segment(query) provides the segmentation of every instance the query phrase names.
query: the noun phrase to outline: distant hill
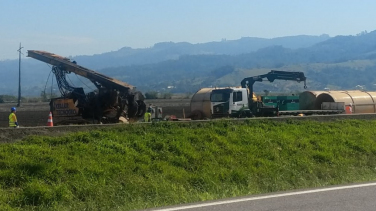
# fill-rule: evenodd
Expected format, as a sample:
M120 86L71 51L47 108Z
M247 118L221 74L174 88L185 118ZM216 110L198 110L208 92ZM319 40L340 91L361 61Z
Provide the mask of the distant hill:
M156 63L168 60L175 60L184 55L235 55L253 52L265 47L277 45L292 49L305 48L324 41L330 38L328 35L314 36L301 35L297 36L292 36L269 39L261 38L245 37L238 40L225 40L218 42L213 42L198 44L192 44L185 42L176 43L170 42L157 43L152 48L134 49L127 47L121 48L120 50L91 56L77 56L73 58L84 66L100 69L108 67L113 67L133 65L139 65Z
M242 77L248 77L275 69L301 71L306 72L313 89L322 89L328 86L351 89L354 83L365 83L368 87L372 87L376 55L376 31L365 33L354 36L339 36L331 38L327 35L317 36L295 36L270 39L254 38L244 38L237 40L204 43L200 44L180 43L157 43L152 48L139 49L123 48L119 50L91 56L79 56L72 58L82 66L96 70L110 76L137 86L139 90L146 92L151 90L165 92L194 92L201 87L216 86L231 86L238 85ZM37 95L45 88L51 87L51 80L46 83L51 67L41 62L30 59L23 59L23 87L25 95ZM2 94L17 94L17 79L18 61L5 61L0 63L0 71L5 73L6 77L0 79ZM288 82L286 86L278 82L268 88L293 91L298 88ZM70 81L85 88L87 84L75 76L70 77ZM360 73L363 77L353 77ZM267 85L260 85L262 89ZM175 87L168 90L167 87ZM345 75L340 74L345 71Z
M271 69L280 69L289 70L289 67L294 67L294 71L304 71L316 81L311 81L311 89L324 89L328 86L335 87L339 89L354 89L356 85L362 84L371 89L375 89L374 82L374 75L376 71L375 62L375 45L371 44L376 42L376 31L355 36L338 36L306 48L291 49L280 46L271 46L260 49L254 52L235 55L193 55L181 56L178 60L161 62L153 64L102 69L103 73L115 76L127 81L131 81L142 90L154 90L182 92L193 92L201 87L216 86L238 86L241 78L236 77L240 70L246 70L247 74L242 77L247 77L259 74L259 72L265 72ZM218 75L217 72L223 72L223 68L227 70L226 75ZM169 86L174 86L176 90L164 90ZM301 69L295 69L300 63ZM282 83L279 89L283 90ZM356 77L358 73L362 74Z

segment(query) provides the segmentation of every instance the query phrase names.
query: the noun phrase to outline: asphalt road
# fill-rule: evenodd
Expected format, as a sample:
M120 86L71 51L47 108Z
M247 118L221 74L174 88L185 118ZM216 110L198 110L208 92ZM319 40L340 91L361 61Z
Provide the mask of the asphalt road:
M354 184L353 185L330 187L318 189L304 190L289 192L275 193L266 195L262 195L208 202L205 203L182 205L183 206L151 209L155 211L176 211L180 210L189 211L267 211L376 211L376 202L375 198L376 190L376 182L372 183Z

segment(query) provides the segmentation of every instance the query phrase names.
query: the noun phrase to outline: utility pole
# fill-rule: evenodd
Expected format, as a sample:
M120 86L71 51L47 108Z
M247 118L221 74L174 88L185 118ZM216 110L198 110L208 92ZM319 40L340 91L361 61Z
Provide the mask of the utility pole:
M19 80L18 95L18 102L17 107L20 107L21 103L21 49L24 47L21 47L21 42L18 50L19 54Z

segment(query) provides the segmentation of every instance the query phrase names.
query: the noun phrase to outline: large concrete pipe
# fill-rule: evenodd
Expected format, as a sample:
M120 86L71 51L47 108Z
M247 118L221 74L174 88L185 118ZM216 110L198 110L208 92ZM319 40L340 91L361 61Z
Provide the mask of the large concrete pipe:
M191 113L190 118L195 119L201 119L210 118L211 116L211 104L210 97L211 93L214 88L202 88L193 95L191 99L190 107L191 109Z
M324 102L344 102L346 107L347 106L352 106L352 112L355 113L376 113L376 107L375 103L376 97L376 92L370 92L358 90L351 90L347 91L329 91L318 95L315 104L315 108L321 108L321 104Z
M317 96L322 93L327 91L303 91L299 96L299 109L302 110L320 110L321 108L322 107L317 108L315 107Z

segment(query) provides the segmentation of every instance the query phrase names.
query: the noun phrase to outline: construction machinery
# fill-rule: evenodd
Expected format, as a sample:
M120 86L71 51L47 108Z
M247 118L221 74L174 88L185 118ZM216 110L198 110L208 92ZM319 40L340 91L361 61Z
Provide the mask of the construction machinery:
M281 71L271 70L270 72L262 75L255 76L244 78L241 82L241 87L225 88L216 89L212 90L210 98L211 104L211 110L212 118L225 117L242 117L265 116L279 116L279 106L269 106L265 105L259 97L257 97L253 91L253 86L255 82L262 82L266 78L269 82L273 82L275 80L290 80L300 82L304 82L304 88L307 88L306 83L306 78L303 72L297 72Z
M71 123L72 117L79 117L87 123L111 123L126 122L132 119L137 119L143 116L146 110L146 106L144 102L144 97L141 92L137 91L134 86L104 75L97 72L81 66L67 58L49 52L33 50L28 50L28 57L30 57L52 65L52 71L56 77L61 97L57 98L51 99L50 104L51 111L56 123L56 118L60 119L61 124L67 124ZM72 73L90 80L95 85L96 90L85 94L83 87L74 87L68 83L66 75Z

